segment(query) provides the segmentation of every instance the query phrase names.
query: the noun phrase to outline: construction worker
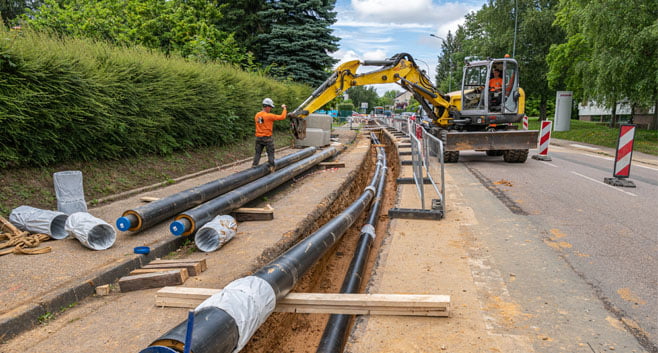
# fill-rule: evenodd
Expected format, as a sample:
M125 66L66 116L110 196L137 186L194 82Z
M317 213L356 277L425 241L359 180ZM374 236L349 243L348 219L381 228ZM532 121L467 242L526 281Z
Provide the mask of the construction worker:
M498 69L494 69L493 72L493 78L490 78L489 85L490 91L493 92L501 91L502 89L502 83L501 71Z
M256 138L255 143L255 153L252 165L253 167L258 166L263 148L265 146L268 157L269 171L273 173L275 169L274 152L274 143L272 135L274 120L283 120L286 118L287 110L287 105L281 105L283 110L280 116L269 112L275 107L271 98L265 98L262 102L263 109L257 113L254 118L255 126L256 127L255 134Z

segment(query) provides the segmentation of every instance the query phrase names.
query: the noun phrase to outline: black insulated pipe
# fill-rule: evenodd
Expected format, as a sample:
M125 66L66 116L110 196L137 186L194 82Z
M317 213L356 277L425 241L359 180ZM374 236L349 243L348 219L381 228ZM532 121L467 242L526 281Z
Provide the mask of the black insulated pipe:
M368 206L374 197L375 193L375 187L383 168L379 167L376 171L371 182L357 200L337 216L251 276L244 277L230 283L225 289L235 283L246 280L253 282L260 281L266 286L271 286L273 294L277 300L285 296L294 286L299 279L330 249L341 239L345 232L356 220ZM228 315L208 320L202 317L197 317L200 313L195 313L192 349L193 353L229 353L238 348L239 341L244 341L249 339L257 327L251 332L247 332L242 338L233 334L237 325L236 320ZM150 345L152 346L162 346L177 350L184 345L187 322L184 321ZM254 292L240 292L241 302L247 302L253 300ZM259 312L260 317L268 317L274 309L274 304L269 312ZM222 298L223 291L209 299ZM248 317L253 320L253 316Z
M270 172L266 163L213 181L185 190L136 208L124 211L122 215L116 222L117 228L122 231L140 231L151 227L166 219L218 196L266 175ZM318 148L310 147L276 160L276 165L279 169L312 155Z
M382 196L386 180L386 156L383 148L378 146L377 153L377 163L384 166L383 171L380 175L377 185L376 195L371 206L368 217L362 229L356 249L341 287L340 293L358 293L360 289L370 250L375 237L375 228L382 201ZM327 323L316 352L321 353L341 353L344 345L346 337L352 315L336 314L331 314ZM374 133L371 133L371 138L374 144L380 144Z
M175 235L190 235L206 223L210 221L217 215L223 214L241 206L265 193L274 189L289 180L325 160L336 155L337 150L332 147L321 151L309 157L233 190L184 212L175 217L176 220L170 224L170 231Z

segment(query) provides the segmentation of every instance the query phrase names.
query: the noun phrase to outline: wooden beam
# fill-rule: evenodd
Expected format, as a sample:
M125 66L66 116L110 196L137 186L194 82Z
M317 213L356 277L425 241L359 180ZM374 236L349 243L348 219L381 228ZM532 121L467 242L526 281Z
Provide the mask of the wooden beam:
M232 216L239 222L246 221L269 220L272 220L274 216L273 213L274 209L269 204L264 208L238 208L231 212Z
M181 262L179 263L168 263L152 264L148 264L142 267L142 269L174 269L183 268L187 269L189 276L196 276L202 272L202 265L197 262Z
M149 263L150 264L169 264L190 263L199 263L201 266L201 270L202 272L206 270L207 270L207 266L206 259L193 260L191 259L177 259L165 260L157 258Z
M145 202L150 202L157 201L161 198L146 196L142 196L144 197L140 197L140 201Z
M319 293L290 293L278 302L275 311L281 312L337 314L370 315L398 315L421 316L449 316L450 296L444 295L416 295L394 294L353 294ZM159 290L156 294L156 306L194 308L207 298L220 292L220 289L174 287L166 287Z
M183 272L179 270L172 270L163 272L149 273L127 276L120 278L118 283L121 292L127 292L137 290L183 284L187 278L183 278Z
M139 268L141 269L136 269L130 272L130 275L135 275L149 273L167 272L170 271L181 271L184 278L188 278L189 274L186 268L164 268L160 269L154 268L155 269L143 268Z

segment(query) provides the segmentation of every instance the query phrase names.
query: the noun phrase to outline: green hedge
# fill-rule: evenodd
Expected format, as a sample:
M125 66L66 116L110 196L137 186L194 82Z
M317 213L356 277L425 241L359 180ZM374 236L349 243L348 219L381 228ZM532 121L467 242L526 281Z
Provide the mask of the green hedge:
M283 83L257 74L244 72L234 67L220 64L205 64L167 56L141 48L117 48L107 44L78 39L64 39L29 31L8 31L0 25L0 168L45 165L65 161L115 159L138 154L168 154L177 150L204 146L228 144L253 134L253 116L261 107L261 99L270 97L278 104L297 105L311 93L310 87L292 83ZM287 127L286 121L277 123L279 128Z

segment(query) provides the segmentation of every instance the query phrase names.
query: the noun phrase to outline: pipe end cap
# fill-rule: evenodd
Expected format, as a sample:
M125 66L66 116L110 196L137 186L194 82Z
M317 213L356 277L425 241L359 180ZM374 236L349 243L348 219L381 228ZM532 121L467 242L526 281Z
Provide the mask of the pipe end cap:
M170 224L170 231L173 235L178 236L182 235L185 231L185 225L180 221L175 221Z
M117 228L121 231L125 231L129 230L132 226L131 220L126 217L121 217L116 220L116 224Z

